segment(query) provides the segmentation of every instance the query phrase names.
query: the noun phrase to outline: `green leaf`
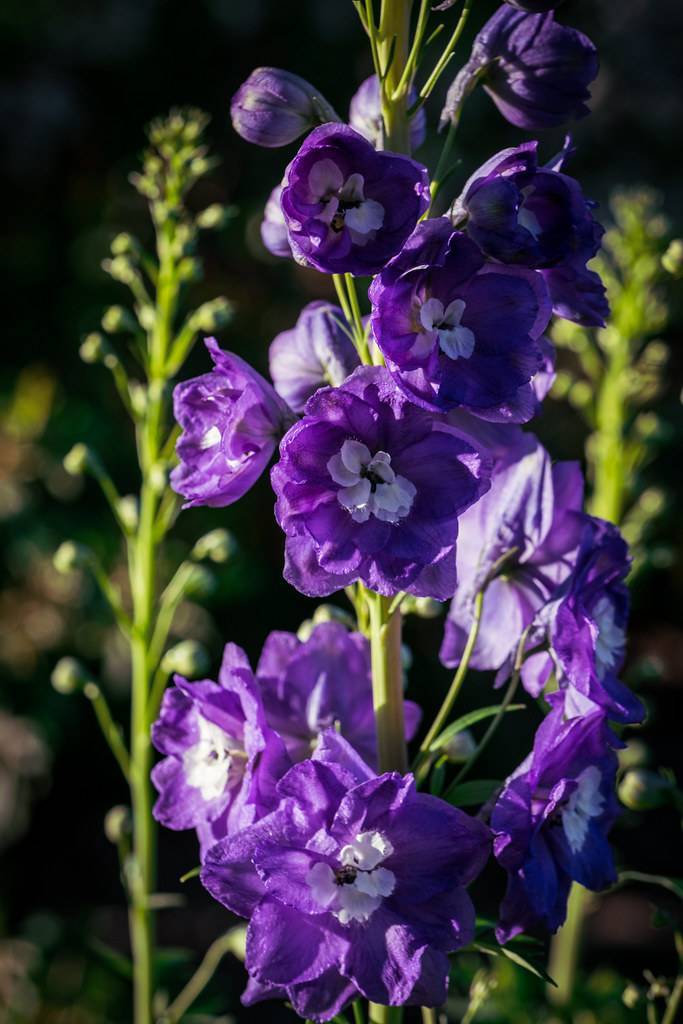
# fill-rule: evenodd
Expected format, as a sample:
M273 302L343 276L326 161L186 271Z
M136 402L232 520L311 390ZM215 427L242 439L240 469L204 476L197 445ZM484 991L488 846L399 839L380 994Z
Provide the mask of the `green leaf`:
M479 942L474 945L478 950L493 956L503 955L509 960L540 979L556 987L557 985L553 978L541 967L528 960L515 951L505 946L493 946Z
M486 718L492 717L499 713L503 705L495 705L477 709L462 716L448 726L442 733L438 735L429 747L430 752L436 752L444 746L451 738L472 725ZM505 709L505 713L525 709L526 705L522 704L513 704Z
M432 771L430 779L430 791L432 795L439 796L442 792L445 780L446 762L446 758L440 758L435 765Z
M444 796L447 802L455 806L470 806L484 804L502 784L501 780L482 779L469 781L450 788Z

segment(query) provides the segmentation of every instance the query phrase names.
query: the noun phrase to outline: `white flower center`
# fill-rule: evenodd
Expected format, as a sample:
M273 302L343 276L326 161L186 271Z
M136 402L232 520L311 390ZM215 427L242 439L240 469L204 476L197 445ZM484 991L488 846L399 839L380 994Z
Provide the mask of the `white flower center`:
M241 777L245 755L239 744L222 729L198 714L199 741L184 753L183 762L187 783L190 787L199 789L204 800L212 800L222 795L226 788L235 784Z
M605 800L600 790L601 774L597 766L588 766L577 778L577 788L571 795L565 808L561 811L562 825L572 853L576 854L582 849L587 835L589 820L600 815L604 808Z
M338 234L347 229L354 244L362 246L375 237L376 233L383 225L385 212L381 204L364 196L364 177L357 173L351 174L345 181L339 168L332 160L324 159L314 164L309 173L308 185L314 201L325 205L319 218L329 225L332 232Z
M350 512L353 520L359 523L367 522L371 514L385 522L396 523L410 512L417 489L409 480L395 473L391 466L391 457L387 452L380 451L373 455L364 443L349 439L343 442L342 449L327 462L327 469L334 482L341 485L336 498L342 506Z
M419 312L420 322L425 331L431 334L436 333L441 350L452 359L468 358L472 355L475 345L475 336L471 330L461 325L461 320L467 304L459 298L451 302L445 309L441 301L435 298L429 298L422 305Z
M201 439L200 444L200 449L207 449L216 446L221 440L222 435L220 429L215 424L206 431Z
M542 228L535 214L527 207L526 202L534 191L534 186L528 186L522 190L523 200L519 208L517 215L517 220L519 225L524 228L536 239L542 234Z
M353 841L342 848L338 857L339 865L336 869L322 861L315 864L309 871L307 880L314 898L319 905L328 909L335 915L342 925L347 925L352 921L366 922L386 897L393 893L396 882L394 873L388 869L380 866L394 852L392 844L379 831L368 831L357 835Z
M612 601L606 596L602 596L597 602L593 609L591 614L597 629L597 634L595 642L595 658L596 670L601 677L608 671L614 669L623 656L626 638L624 629L615 622L615 607Z

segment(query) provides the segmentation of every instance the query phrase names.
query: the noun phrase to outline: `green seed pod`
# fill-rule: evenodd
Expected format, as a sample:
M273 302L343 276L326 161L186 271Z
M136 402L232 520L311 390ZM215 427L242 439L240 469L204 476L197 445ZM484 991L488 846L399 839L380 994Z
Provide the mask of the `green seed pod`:
M123 805L116 805L109 810L106 815L104 821L104 832L106 837L112 844L117 845L124 839L132 833L132 822L130 809Z
M53 557L53 565L57 572L65 575L88 565L92 556L90 550L85 546L72 541L64 541L56 551Z
M622 803L629 809L639 811L650 810L663 806L669 802L671 795L671 784L655 772L642 768L627 771L618 787L618 796Z
M79 476L85 473L91 463L91 455L90 450L84 443L76 443L65 456L63 460L63 465L68 474L74 476Z
M179 643L167 651L163 657L161 665L163 670L168 673L177 673L187 678L196 678L205 674L208 670L210 662L206 649L198 642L194 640L187 640Z
M78 660L72 657L63 657L56 663L51 674L51 684L58 693L65 695L69 695L82 689L88 678L85 668Z

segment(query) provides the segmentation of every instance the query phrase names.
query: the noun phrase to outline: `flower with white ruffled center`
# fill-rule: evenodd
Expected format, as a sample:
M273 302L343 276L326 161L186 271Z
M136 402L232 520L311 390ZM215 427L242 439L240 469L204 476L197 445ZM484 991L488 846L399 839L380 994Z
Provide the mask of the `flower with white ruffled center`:
M362 246L375 237L376 233L384 223L384 208L378 201L364 197L364 176L359 173L353 173L345 180L338 166L332 160L324 159L313 165L309 173L308 184L315 201L324 203L324 209L319 218L329 225L333 233L339 234L346 226L354 243Z
M353 520L360 523L366 522L372 514L383 522L396 523L410 512L417 489L408 479L395 473L391 466L391 456L382 450L373 455L363 442L348 439L343 442L341 450L328 461L327 468L333 480L341 486L336 498L342 506L350 512Z
M228 786L232 786L240 779L245 755L239 744L222 729L199 714L197 718L199 733L199 740L195 745L187 749L182 758L188 785L199 790L204 800L211 800L220 796Z
M601 791L602 776L599 767L592 765L582 771L576 779L576 788L569 798L567 804L561 811L562 826L572 853L577 853L583 848L587 836L590 819L601 815L605 807L605 799Z
M467 359L472 355L475 345L475 335L471 330L460 324L467 304L461 299L455 299L445 307L439 299L432 297L425 301L420 308L419 315L420 323L432 340L435 333L440 349L448 356L453 359L463 358Z
M601 678L608 671L613 670L620 662L623 656L626 639L624 628L616 622L616 610L612 601L607 596L601 596L592 610L591 615L595 624L597 632L595 643L595 660L596 670Z
M379 865L393 854L393 846L380 831L368 831L357 835L353 841L342 848L339 854L339 866L334 868L326 862L317 862L308 873L307 880L316 902L332 911L342 925L347 925L352 921L366 922L386 897L393 893L396 882L393 872Z

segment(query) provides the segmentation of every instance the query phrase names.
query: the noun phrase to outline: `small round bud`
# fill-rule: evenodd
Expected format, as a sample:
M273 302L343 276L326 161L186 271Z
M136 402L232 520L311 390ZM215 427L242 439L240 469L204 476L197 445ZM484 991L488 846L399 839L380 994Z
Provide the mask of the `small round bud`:
M187 678L196 678L207 672L210 664L207 651L201 644L193 640L187 640L181 642L168 650L162 659L161 668L168 673L177 673Z
M140 246L138 242L134 237L124 231L115 236L111 243L111 251L114 256L121 255L129 255L135 257L139 256Z
M189 257L185 257L177 264L177 272L179 279L186 282L190 282L200 280L202 275L202 269L200 261L194 258Z
M233 308L227 299L221 297L201 305L192 315L191 320L193 328L199 333L211 333L226 325L232 317Z
M108 356L113 355L112 351L108 343L99 332L92 332L86 336L81 345L79 351L80 356L83 361L88 364L93 364L104 361Z
M425 619L432 619L436 618L440 615L443 606L441 602L429 597L419 597L415 599L413 611L418 617Z
M217 564L227 563L234 555L237 549L237 544L232 534L227 530L219 528L211 531L198 539L191 552L191 557L195 560L199 561L207 559Z
M58 693L68 695L78 691L83 687L87 680L87 674L83 665L76 659L72 657L63 657L56 663L51 674L51 684Z
M154 308L148 305L136 306L136 313L140 326L146 331L152 331L156 322L156 314Z
M627 985L622 994L622 1003L629 1009L634 1009L640 1001L642 996L641 991L635 984L631 983Z
M226 207L220 204L212 204L197 215L195 222L198 228L205 230L209 230L222 228L231 219L234 214L234 209L231 207Z
M631 769L642 768L649 762L650 754L646 745L641 739L629 739L626 744L618 753L618 760L620 769L625 772Z
M202 565L195 564L191 566L185 587L185 592L188 597L199 599L205 599L215 592L217 584L215 576L209 569Z
M62 574L68 574L87 565L90 560L91 556L89 549L84 546L71 541L64 541L56 551L53 557L53 564L56 571Z
M313 616L313 623L316 625L324 623L337 622L345 626L350 629L354 629L355 623L353 618L349 613L342 609L330 604L321 604L315 610Z
M192 176L198 178L208 173L208 172L212 167L212 160L200 156L191 160L189 164L189 171Z
M102 265L103 269L115 280L124 284L129 284L135 279L135 269L131 259L127 256L116 256L110 260L103 260Z
M669 802L671 791L671 783L654 772L646 769L640 768L627 771L620 783L618 789L618 796L622 803L630 810L642 811L654 809L662 806Z
M122 523L127 531L134 532L138 525L139 517L138 498L134 495L126 495L119 499L117 503L117 511Z
M315 627L315 624L312 619L307 619L302 622L297 631L297 639L302 643L306 643L310 638Z
M476 743L471 733L467 730L463 730L450 738L443 746L441 752L447 757L449 761L456 764L465 762L473 753L476 748Z
M85 444L77 442L65 456L63 460L63 465L68 474L75 476L79 476L86 472L89 467L90 461L90 450Z
M137 417L141 417L144 415L147 403L147 397L146 390L143 385L136 381L131 381L129 385L129 392L132 408Z
M130 809L123 805L116 805L109 810L105 816L104 823L104 830L106 838L112 843L116 845L132 833L132 823Z
M661 259L662 266L668 273L677 278L683 275L683 239L673 239Z
M168 484L168 468L167 464L161 462L157 462L150 468L149 475L149 483L153 490L158 494L162 494Z
M113 334L129 331L135 331L137 327L135 320L128 310L119 305L115 305L108 308L103 315L101 321L102 328L108 333Z
M653 412L641 413L636 417L634 423L634 428L639 437L643 439L649 439L654 437L659 429L660 423L659 417Z

